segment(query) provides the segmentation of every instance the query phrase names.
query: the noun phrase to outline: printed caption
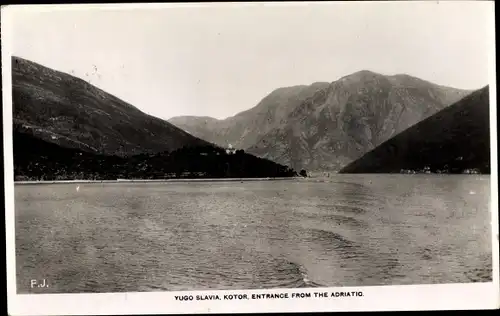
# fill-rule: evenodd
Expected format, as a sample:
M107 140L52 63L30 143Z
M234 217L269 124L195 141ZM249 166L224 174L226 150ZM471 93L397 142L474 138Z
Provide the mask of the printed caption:
M336 298L359 297L363 297L363 291L343 291L341 292L297 292L289 293L287 292L283 293L241 294L226 294L220 295L216 294L208 295L190 295L174 296L175 300L180 301L200 301L223 300L251 300L274 299L292 299L315 298Z

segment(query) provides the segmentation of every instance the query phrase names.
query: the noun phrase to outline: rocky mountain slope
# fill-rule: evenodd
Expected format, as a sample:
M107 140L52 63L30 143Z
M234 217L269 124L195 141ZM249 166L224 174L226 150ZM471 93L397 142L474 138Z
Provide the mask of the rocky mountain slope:
M487 86L470 94L461 100L413 126L380 145L357 160L351 163L341 170L341 173L384 173L417 172L463 173L472 171L489 174L490 170L489 87Z
M251 153L283 164L290 165L295 169L320 170L338 170L402 131L459 100L471 92L438 85L407 75L388 76L368 71L360 71L330 83L315 83L309 86L298 86L277 89L268 95L255 107L224 120L202 117L175 117L168 121L197 137L224 146L230 144Z
M280 88L270 93L254 107L225 120L220 120L209 117L185 116L175 117L168 120L171 123L198 137L217 144L221 146L226 146L229 144L242 149L248 148L252 146L273 129L286 123L288 117L294 109L300 106L301 104L314 97L318 90L322 90L328 87L328 83L319 82L308 86L297 86Z
M124 156L142 153L153 153L173 150L185 146L207 145L206 141L196 138L168 122L144 113L135 107L95 87L83 80L62 72L56 71L33 62L17 57L12 57L13 111L14 126L16 130L33 135L46 141L58 144L65 147L75 148L94 153Z

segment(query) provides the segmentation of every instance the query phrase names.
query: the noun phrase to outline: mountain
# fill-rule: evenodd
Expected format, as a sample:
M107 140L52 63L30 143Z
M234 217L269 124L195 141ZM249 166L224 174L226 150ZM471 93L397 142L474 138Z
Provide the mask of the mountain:
M207 142L193 136L165 121L142 112L135 107L103 91L83 80L62 72L57 71L19 57L12 57L12 74L13 122L16 130L33 135L46 141L58 144L64 147L75 148L94 153L125 156L143 153L154 153L166 151L171 151L184 146L193 146L206 145Z
M298 175L295 171L285 166L239 151L233 154L229 154L221 148L211 145L179 148L171 152L165 152L154 154L142 154L126 157L97 154L75 148L62 147L54 143L47 142L32 135L13 130L14 179L18 181L35 180L97 180L193 178L236 178L293 177Z
M252 146L274 128L286 123L286 120L293 110L309 99L313 98L317 91L328 87L329 83L319 82L308 86L297 86L280 88L272 92L261 101L255 107L240 113L230 118L223 120L219 120L209 117L185 116L175 117L168 120L171 123L198 137L221 146L227 146L229 143L236 147L244 149Z
M224 146L229 143L248 152L283 164L290 165L295 169L338 171L343 167L402 131L459 100L471 92L439 85L404 74L388 76L369 71L363 70L344 77L331 83L318 82L308 86L296 86L277 89L264 98L255 107L223 120L204 117L173 117L169 122L202 139Z
M472 170L481 173L490 174L490 141L489 90L487 86L472 93L461 100L402 132L348 165L339 172L344 173L384 173L415 172L426 171L430 172L461 173Z

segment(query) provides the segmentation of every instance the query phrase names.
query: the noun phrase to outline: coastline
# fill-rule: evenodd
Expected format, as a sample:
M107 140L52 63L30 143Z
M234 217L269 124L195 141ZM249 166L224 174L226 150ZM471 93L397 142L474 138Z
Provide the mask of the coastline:
M106 180L61 180L39 181L14 181L14 185L36 185L59 184L69 184L92 183L148 183L187 182L217 182L258 181L266 181L287 180L291 180L302 179L302 177L279 177L275 178L203 178L181 179L128 179Z

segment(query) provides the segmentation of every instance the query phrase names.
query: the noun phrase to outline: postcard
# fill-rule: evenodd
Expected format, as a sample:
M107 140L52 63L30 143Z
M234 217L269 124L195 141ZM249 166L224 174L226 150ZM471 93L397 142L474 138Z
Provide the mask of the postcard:
M8 300L9 315L93 315L440 310L494 309L499 308L498 193L494 3L489 1L308 2L19 5L2 6L2 52L4 164Z

